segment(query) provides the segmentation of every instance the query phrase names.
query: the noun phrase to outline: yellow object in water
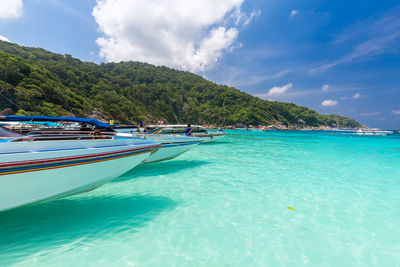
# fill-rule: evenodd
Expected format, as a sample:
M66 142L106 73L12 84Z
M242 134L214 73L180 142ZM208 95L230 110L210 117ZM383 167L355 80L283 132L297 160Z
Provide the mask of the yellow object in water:
M293 207L288 207L290 206L286 207L290 210L294 211L297 210Z

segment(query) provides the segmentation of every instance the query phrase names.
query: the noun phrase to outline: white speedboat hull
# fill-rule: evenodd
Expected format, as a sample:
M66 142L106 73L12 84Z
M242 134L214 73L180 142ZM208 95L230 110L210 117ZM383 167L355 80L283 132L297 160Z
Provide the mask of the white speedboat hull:
M151 163L173 159L179 156L202 142L202 139L194 137L189 137L178 135L135 135L125 132L118 132L117 136L129 137L136 138L141 138L146 140L150 140L161 144L161 147L156 151L150 155L147 159L142 162L142 164Z
M354 134L361 135L388 135L393 134L393 131L371 131L366 130L362 131L358 131Z
M51 141L29 142L1 142L0 165L0 211L2 211L37 202L71 195L91 190L125 173L149 157L150 153L159 147L157 143L147 142L139 142L128 139L112 140L74 141Z
M209 132L209 134L198 134L194 133L193 135L194 137L198 137L203 140L203 143L207 143L217 141L223 138L226 134L224 133L219 133Z
M158 142L162 145L160 149L150 155L143 163L151 163L156 162L173 159L177 157L201 143L201 139L197 138L187 137L169 137L168 136L164 137L156 138L150 137L150 140Z
M185 131L188 125L150 125L148 135L179 135L186 136ZM203 126L197 125L191 125L192 132L192 136L197 137L202 139L204 143L212 142L220 139L227 134L222 131L207 131ZM122 131L126 132L130 129L124 129ZM115 129L116 131L120 131L120 129Z

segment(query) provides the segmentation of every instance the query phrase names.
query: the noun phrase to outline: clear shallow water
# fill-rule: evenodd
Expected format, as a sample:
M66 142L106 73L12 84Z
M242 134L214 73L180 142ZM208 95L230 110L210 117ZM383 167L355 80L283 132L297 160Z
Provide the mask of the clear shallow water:
M294 266L310 265L327 266L399 266L400 259L400 136L376 137L343 135L313 132L272 132L230 131L229 136L217 143L204 144L172 161L138 167L111 183L88 193L0 213L0 266L10 265L97 266L101 265L126 266ZM294 206L295 211L287 209Z

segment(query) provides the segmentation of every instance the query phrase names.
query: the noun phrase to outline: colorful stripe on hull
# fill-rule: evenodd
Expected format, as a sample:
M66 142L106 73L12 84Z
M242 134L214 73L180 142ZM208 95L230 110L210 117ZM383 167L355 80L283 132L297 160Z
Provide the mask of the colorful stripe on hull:
M156 129L149 131L148 135L149 134L156 134L160 132L160 131L164 129L165 128L156 128Z
M150 153L155 149L161 147L159 145L140 148L138 148L114 152L83 155L82 156L66 157L56 158L40 160L34 160L13 162L1 163L0 166L0 175L5 175L37 171L45 170L68 167L101 162L116 159L123 158L146 153Z

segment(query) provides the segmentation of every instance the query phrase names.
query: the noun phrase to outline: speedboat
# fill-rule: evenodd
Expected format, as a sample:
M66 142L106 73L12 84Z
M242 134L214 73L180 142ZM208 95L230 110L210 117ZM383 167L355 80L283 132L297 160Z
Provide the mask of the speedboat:
M203 141L199 137L195 137L178 135L156 134L151 134L143 133L145 129L139 129L136 125L132 124L126 125L118 125L113 128L117 132L117 136L132 137L137 137L157 142L161 144L161 148L154 153L141 164L157 162L172 159L177 157L201 143Z
M325 130L328 131L330 131L343 133L355 135L389 135L394 133L393 131L387 130L383 130L375 128L361 128L357 129L345 128L329 128Z
M117 136L130 137L138 137L146 140L150 140L161 144L161 147L155 152L150 155L147 159L142 162L142 164L151 163L173 159L177 157L201 143L202 141L200 138L196 137L179 136L159 135L154 135L123 133L117 133ZM114 129L117 131L119 129Z
M89 134L56 134L52 133L23 135L0 127L0 211L6 210L33 203L73 195L94 189L120 176L145 160L162 145L155 142L136 138L127 138L110 135L103 135L96 132ZM0 120L6 119L11 116L0 117ZM109 126L98 122L97 124L103 126Z
M56 134L67 134L69 135L81 133L90 133L97 129L103 135L114 135L119 137L130 138L143 139L159 143L161 147L147 158L141 164L157 162L175 158L202 142L200 138L195 137L156 135L147 135L138 133L138 129L136 125L132 124L118 125L112 125L103 123L92 119L88 119L65 117L33 116L6 116L14 122L19 119L19 125L13 124L9 127L15 131L25 134L35 134L33 133L47 134L51 133Z
M245 131L250 130L246 127L248 126L243 126L245 127L236 127L235 130L241 130Z
M213 142L222 138L227 134L223 131L222 130L214 131L207 131L203 126L197 125L191 125L192 133L193 137L198 137L203 140L203 143ZM162 134L175 135L185 135L185 131L187 127L186 125L151 125L146 127L149 129L148 135L153 134L164 135Z
M393 134L393 131L388 131L377 129L358 129L355 133L355 134L360 135L388 135Z

